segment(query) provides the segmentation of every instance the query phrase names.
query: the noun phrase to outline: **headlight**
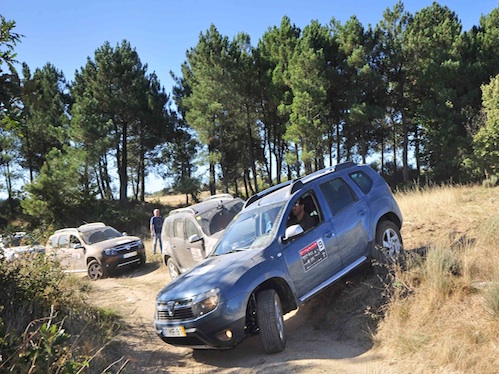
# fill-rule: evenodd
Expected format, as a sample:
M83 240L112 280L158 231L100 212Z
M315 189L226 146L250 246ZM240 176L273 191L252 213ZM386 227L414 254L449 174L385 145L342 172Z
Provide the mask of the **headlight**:
M108 248L110 249L106 249L103 251L105 255L110 256L117 255L117 251L116 248Z
M195 318L205 315L210 312L216 309L219 302L220 296L220 290L217 288L196 296L194 297L192 305L192 311Z

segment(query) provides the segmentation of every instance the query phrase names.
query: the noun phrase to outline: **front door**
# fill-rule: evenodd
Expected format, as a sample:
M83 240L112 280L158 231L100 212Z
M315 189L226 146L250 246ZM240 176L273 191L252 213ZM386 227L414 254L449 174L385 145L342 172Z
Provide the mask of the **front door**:
M186 240L186 245L187 251L190 253L189 262L192 258L192 262L191 266L193 266L200 262L206 257L204 240L202 234L194 222L191 218L185 218ZM191 243L188 239L195 236L201 239Z
M69 242L69 248L67 252L70 258L70 266L71 270L76 271L86 271L87 268L85 258L85 254L86 250L79 238L74 235L70 235Z
M323 211L319 205L314 193L311 190L304 194L312 197L307 200L312 202L308 210L312 211L312 216L317 216L317 224L312 228L298 237L285 244L282 250L289 272L294 283L298 298L303 299L308 298L308 294L338 271L341 267L341 255L336 244L336 239L334 235L331 231L324 216ZM292 200L292 204L297 203Z
M185 218L179 217L173 221L173 235L171 240L171 244L172 252L175 257L177 261L179 266L183 269L191 268L194 262L190 248L190 243L188 243L187 236L185 228Z

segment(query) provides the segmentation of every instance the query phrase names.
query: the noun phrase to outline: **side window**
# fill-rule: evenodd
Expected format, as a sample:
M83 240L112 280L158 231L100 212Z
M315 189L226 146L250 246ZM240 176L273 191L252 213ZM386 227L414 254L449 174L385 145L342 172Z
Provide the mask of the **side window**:
M288 219L287 224L288 227L292 225L300 224L305 232L312 228L316 226L321 220L321 216L319 208L314 195L312 191L308 191L300 196L294 203L291 210L291 213Z
M68 245L69 239L67 234L62 234L59 238L58 245L56 246L61 247L67 247Z
M357 186L361 189L364 194L367 194L371 189L373 185L373 181L372 180L368 175L361 171L359 171L350 174L351 179L354 181Z
M187 238L191 237L193 235L199 235L199 231L195 225L190 219L186 219L185 226L186 224L186 234Z
M70 235L70 244L71 248L75 248L77 246L75 245L81 244L79 239L75 236L74 235Z
M170 238L173 236L173 221L171 220L166 220L164 224L163 229L164 230L167 237Z
M334 216L335 215L346 207L354 202L354 199L350 189L343 179L339 178L336 178L325 183L320 186L320 188L325 197L332 212Z
M57 246L57 241L58 237L56 236L52 236L49 240L48 246L49 244L50 248L56 248Z
M173 225L174 236L178 238L184 239L184 220L182 219L175 219Z

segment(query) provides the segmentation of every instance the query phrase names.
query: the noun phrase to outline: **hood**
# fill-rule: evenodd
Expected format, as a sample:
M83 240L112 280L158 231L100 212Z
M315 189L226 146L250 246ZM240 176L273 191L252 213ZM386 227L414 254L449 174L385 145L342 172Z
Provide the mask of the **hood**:
M259 250L248 250L217 256L209 257L204 261L180 276L160 291L156 299L166 301L188 298L215 288L221 288L221 283L225 289L229 288L240 278L238 277L256 264L255 258L262 252ZM222 295L222 299L226 299L226 295Z
M132 236L121 236L123 237L119 237L106 240L90 245L94 248L98 249L102 249L102 250L130 243L133 242L140 241L142 240L138 237Z
M205 242L206 252L207 254L211 253L214 247L217 243L220 238L224 232L226 230L222 230L212 235L205 238Z

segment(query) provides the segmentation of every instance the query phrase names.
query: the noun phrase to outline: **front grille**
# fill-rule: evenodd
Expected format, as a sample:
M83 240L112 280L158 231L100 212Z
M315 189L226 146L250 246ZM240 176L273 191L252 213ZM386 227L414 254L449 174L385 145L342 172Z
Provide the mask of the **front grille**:
M128 252L133 251L137 251L141 248L140 243L140 241L136 241L134 242L128 243L116 246L117 247L113 247L119 252L124 251Z
M159 321L174 321L178 322L179 321L190 320L195 319L191 308L192 300L188 300L183 300L166 302L162 302L157 304L157 317Z

